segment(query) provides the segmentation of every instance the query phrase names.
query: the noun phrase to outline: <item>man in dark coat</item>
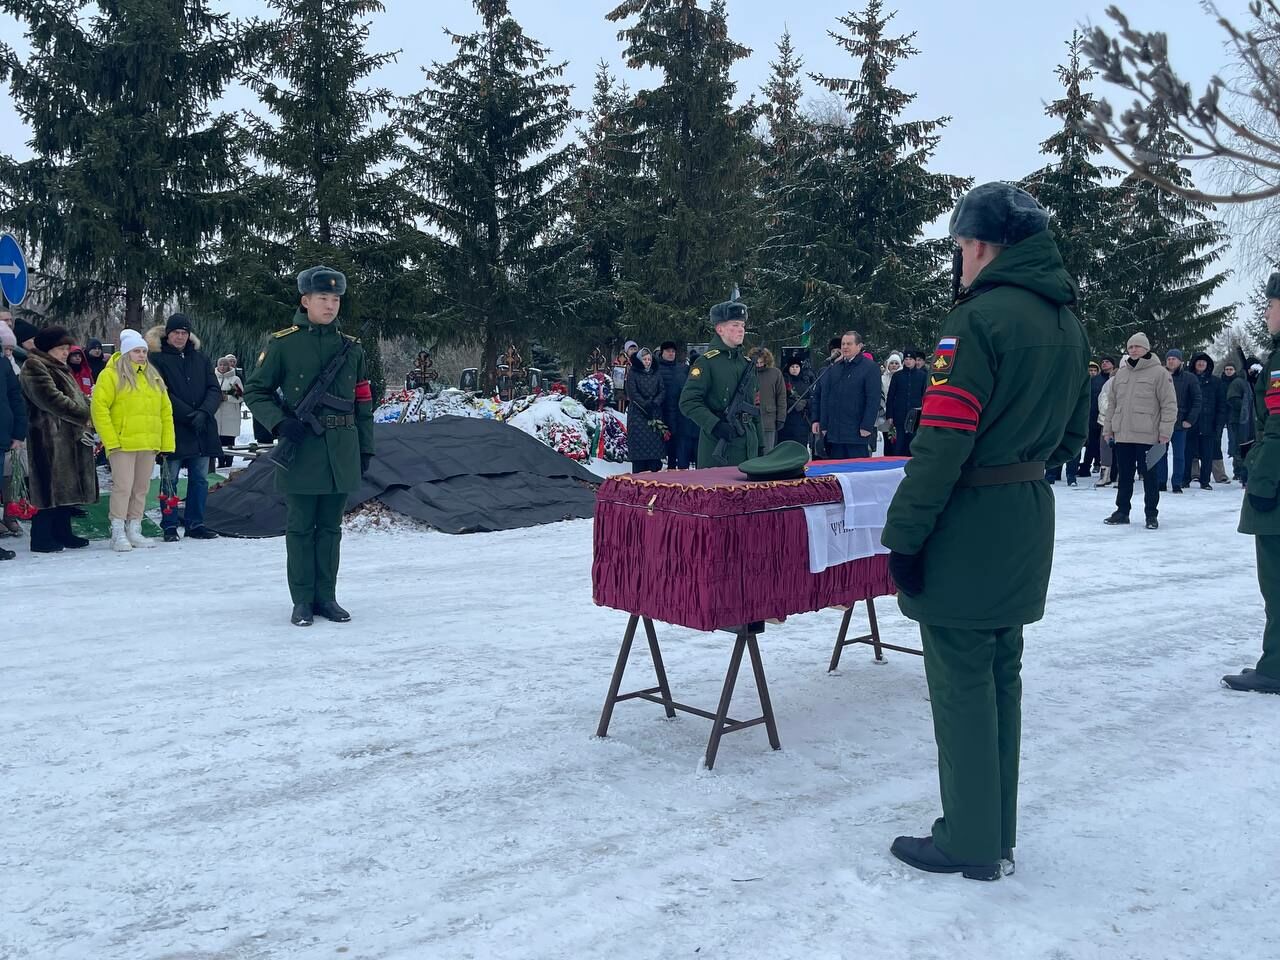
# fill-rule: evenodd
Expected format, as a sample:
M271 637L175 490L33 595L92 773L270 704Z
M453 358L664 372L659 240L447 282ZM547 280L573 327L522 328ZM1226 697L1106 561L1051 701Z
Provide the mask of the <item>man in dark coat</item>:
M907 429L912 410L917 410L921 407L929 375L926 370L927 362L921 351L910 349L904 353L903 368L891 379L886 402L886 416L893 422L896 436L893 449L896 456L909 456L911 443L914 435Z
M938 755L942 814L927 837L898 837L890 851L917 869L990 881L1011 870L1016 834L1021 717L1021 664L1024 625L1043 617L1054 547L1055 500L1044 479L1045 468L1076 456L1087 435L1089 346L1083 328L1070 308L1078 294L1048 228L1049 215L1030 195L1005 183L988 183L966 194L953 214L949 230L960 250L960 297L942 324L942 335L929 366L930 381L906 474L892 501L882 536L903 613L920 624Z
M681 451L688 448L682 444L685 424L692 422L681 416L679 409L680 394L688 375L688 364L677 361L677 343L669 340L661 344L658 362L658 372L663 382L664 391L661 418L670 431L670 439L665 442L665 456L667 469L686 469L689 465L689 458L681 456Z
M1188 472L1190 466L1187 446L1189 437L1194 437L1201 407L1201 395L1198 380L1183 366L1183 351L1174 347L1166 353L1166 367L1170 372L1177 400L1178 410L1174 431L1170 441L1170 456L1160 462L1156 472L1162 492L1168 483L1173 494L1181 494L1189 479Z
M870 443L879 409L882 384L877 364L863 356L863 340L856 331L848 331L841 337L840 358L816 383L813 393L813 434L824 436L827 459L846 459L865 458L870 455Z
M222 454L215 416L221 400L221 390L211 361L200 349L200 343L193 333L191 321L185 314L174 313L163 327L153 327L147 334L150 361L165 380L173 410L176 450L165 458L164 468L170 484L176 490L180 469L187 472L184 525L187 539L212 539L218 535L204 526L210 458ZM176 510L162 517L164 541L178 541L178 514Z
M1083 458L1077 471L1077 475L1090 476L1095 465L1101 466L1101 425L1099 421L1099 398L1115 367L1114 360L1105 356L1100 363L1091 361L1089 365L1090 385L1090 399L1089 432L1084 451Z
M336 323L347 284L343 273L323 265L306 269L296 278L301 301L292 325L273 334L245 388L244 400L257 420L297 447L290 469L276 473L276 489L286 495L287 519L286 533L287 577L293 606L291 624L310 627L317 615L338 623L351 620L350 614L336 602L343 514L350 493L356 490L373 457L373 392L367 377L364 351L358 339L340 331ZM323 430L318 434L294 415L296 407L343 348L342 363L326 394L336 403L315 410Z
M1201 409L1195 427L1189 436L1188 443L1195 446L1187 451L1188 460L1197 461L1189 466L1198 467L1197 476L1201 489L1211 490L1211 472L1214 461L1218 459L1221 432L1226 420L1226 405L1224 385L1220 379L1214 376L1214 360L1206 353L1198 353L1192 357L1191 369L1198 384L1201 396Z
M27 435L28 421L26 405L17 376L7 358L0 354L0 510L3 510L6 483L3 469L7 457L18 453L23 447ZM10 518L4 518L5 528L0 530L0 535L11 534L18 521L7 522ZM0 548L0 560L14 559L15 553ZM22 534L19 526L18 535Z

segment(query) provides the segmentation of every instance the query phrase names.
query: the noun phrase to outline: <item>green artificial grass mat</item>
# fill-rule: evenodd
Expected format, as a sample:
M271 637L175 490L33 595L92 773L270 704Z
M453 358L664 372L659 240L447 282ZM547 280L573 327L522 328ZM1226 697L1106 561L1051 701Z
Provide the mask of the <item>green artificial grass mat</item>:
M109 503L109 494L103 493L96 504L82 506L88 516L73 518L73 531L79 536L94 540L110 539L110 527L108 511ZM147 496L146 507L147 514L159 510L158 501L160 482L158 476L150 484ZM149 516L144 515L142 529L144 535L150 537L158 537L162 535L161 528ZM210 473L208 479L210 488L227 480L226 476L216 473ZM178 480L178 496L185 499L187 482L185 474Z

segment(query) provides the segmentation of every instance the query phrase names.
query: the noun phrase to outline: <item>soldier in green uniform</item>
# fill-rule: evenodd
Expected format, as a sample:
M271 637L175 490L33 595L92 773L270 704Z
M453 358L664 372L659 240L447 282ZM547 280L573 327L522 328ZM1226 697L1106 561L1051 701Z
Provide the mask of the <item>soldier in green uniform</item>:
M702 468L740 464L759 455L759 413L745 421L742 434L724 417L744 372L748 379L746 394L753 402L756 391L754 365L743 348L748 312L745 305L735 300L718 304L711 309L710 318L715 334L709 349L692 364L679 400L679 410L699 427L697 466ZM720 440L726 441L722 456L717 460L713 454Z
M349 493L356 490L373 454L371 387L366 377L364 352L356 339L340 332L335 322L347 287L344 274L323 265L304 270L297 278L302 302L291 326L273 334L246 386L244 398L254 417L268 429L298 445L292 466L277 472L276 488L286 495L287 511L286 541L288 582L293 603L292 624L309 627L316 614L336 622L350 621L350 615L336 601L342 518ZM339 350L344 338L354 343L327 394L354 403L353 412L339 413L325 408L315 411L325 430L318 435L293 415L293 410ZM276 391L283 392L283 406Z
M1271 338L1271 352L1255 384L1256 440L1245 461L1247 468L1246 494L1242 507L1239 532L1255 536L1258 579L1266 613L1261 657L1254 668L1246 668L1239 674L1222 677L1222 683L1235 690L1280 694L1280 512L1276 509L1280 494L1280 273L1272 273L1266 288L1266 322Z
M903 613L920 623L938 754L942 812L929 837L898 837L891 853L916 868L992 881L1013 868L1020 741L1022 627L1043 616L1053 554L1055 502L1044 471L1073 457L1088 437L1088 340L1071 308L1078 291L1047 228L1049 216L1029 194L1004 183L987 183L965 195L951 217L950 232L959 249L960 291L928 368L929 377L906 474L891 504L883 536Z

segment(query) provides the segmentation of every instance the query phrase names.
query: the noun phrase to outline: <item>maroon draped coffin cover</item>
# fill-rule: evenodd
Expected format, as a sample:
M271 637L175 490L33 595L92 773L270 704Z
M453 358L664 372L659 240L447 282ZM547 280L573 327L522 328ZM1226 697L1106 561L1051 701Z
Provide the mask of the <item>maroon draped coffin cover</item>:
M895 593L885 554L843 564L813 575L809 572L808 537L803 506L841 501L839 481L830 476L781 481L749 482L733 467L690 471L616 476L605 481L598 491L594 525L593 600L600 605L700 630L709 630L811 611Z

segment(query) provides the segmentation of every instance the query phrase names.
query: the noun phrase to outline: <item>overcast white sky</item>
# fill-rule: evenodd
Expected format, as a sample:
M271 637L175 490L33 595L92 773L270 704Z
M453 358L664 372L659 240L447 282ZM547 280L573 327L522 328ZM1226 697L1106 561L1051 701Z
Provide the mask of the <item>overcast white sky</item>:
M1107 24L1105 0L983 0L966 3L950 0L888 0L886 8L899 10L891 27L898 33L916 32L917 55L893 77L898 88L919 93L908 117L952 117L934 161L934 169L984 180L1019 178L1041 165L1039 143L1054 131L1057 123L1044 116L1044 105L1061 91L1053 72L1073 28L1093 22ZM728 0L731 36L754 51L733 73L742 99L763 85L778 37L788 27L809 71L841 76L852 75L855 62L827 36L838 18L861 0L808 0L791 4L768 0ZM549 46L557 59L568 60L568 81L575 86L578 106L587 106L596 62L608 59L634 88L645 85L645 78L622 69L616 25L604 20L616 0L509 0L509 8L528 34ZM399 59L374 79L399 94L422 87L421 66L453 56L444 28L466 33L478 22L471 0L384 0L387 10L371 22L371 51L400 51ZM1197 91L1229 62L1222 31L1197 0L1121 0L1120 5L1136 28L1164 30L1169 35L1174 63ZM214 6L241 16L268 15L262 0L215 0ZM1257 278L1237 275L1217 301L1240 300ZM15 122L0 121L0 141L11 151L24 154ZM0 17L0 40L24 48L20 26L9 17ZM1246 23L1247 0L1222 0L1218 9L1241 25ZM231 96L228 102L237 107L250 105L249 97ZM1116 91L1094 86L1117 103Z

